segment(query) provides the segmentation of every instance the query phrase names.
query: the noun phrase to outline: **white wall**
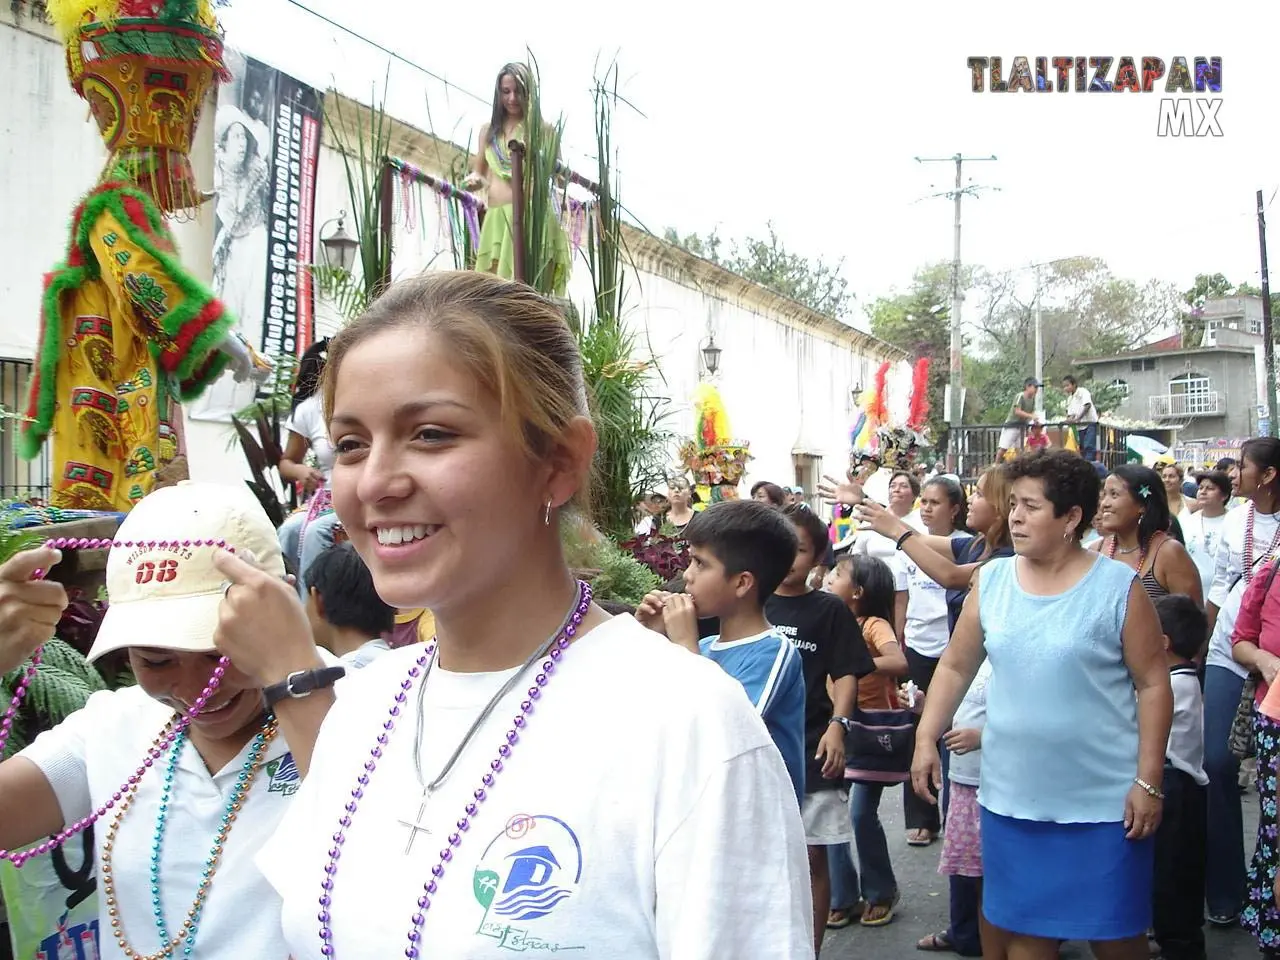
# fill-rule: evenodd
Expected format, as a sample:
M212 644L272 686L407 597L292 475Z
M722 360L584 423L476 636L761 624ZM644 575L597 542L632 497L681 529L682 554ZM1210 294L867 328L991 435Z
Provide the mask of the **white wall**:
M655 389L671 400L670 427L684 437L693 433L694 413L688 404L700 375L702 344L712 330L723 353L717 378L736 439L749 441L754 456L743 487L761 478L788 485L794 480L793 452L821 455L825 472L841 473L847 462L849 429L855 416L853 387L870 387L878 361L857 354L845 341L824 331L798 327L663 276L630 273L629 317L644 349L657 357L665 382L655 381ZM0 102L0 205L11 228L0 232L0 357L31 359L37 343L41 276L64 255L69 214L100 173L105 152L87 110L66 81L63 49L42 27L14 28L6 4L0 5L0 57L10 84ZM394 276L401 277L427 269L453 269L444 210L431 191L415 187L410 193L411 217L405 216L403 191L398 188ZM247 470L228 423L187 420L186 430L193 477L238 483ZM341 156L323 146L318 170L315 221L318 231L343 210L353 213ZM194 275L207 281L211 272L212 212L207 208L197 220L173 225L183 260ZM198 177L207 190L212 187L212 121L206 112L192 158ZM890 406L899 418L905 414L911 371L901 362L892 373ZM591 300L590 277L579 258L570 285L570 296L583 308ZM331 335L342 322L325 303L317 303L317 336Z

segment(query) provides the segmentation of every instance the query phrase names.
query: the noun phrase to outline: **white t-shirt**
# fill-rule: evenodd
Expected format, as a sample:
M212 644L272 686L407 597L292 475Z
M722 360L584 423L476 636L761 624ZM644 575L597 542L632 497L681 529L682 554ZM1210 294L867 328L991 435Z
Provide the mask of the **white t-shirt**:
M282 736L276 735L229 834L198 927L194 954L205 960L243 960L247 957L285 958L289 953L281 931L279 897L254 865L253 856L274 832L300 785L299 772ZM18 754L36 764L54 789L65 822L77 822L106 802L134 772L174 711L147 696L140 687L95 693L83 708ZM189 742L180 755L170 800L160 871L163 909L170 936L176 936L191 907L229 799L252 745L213 776ZM150 858L168 753L144 777L116 835L112 860L118 903L126 938L133 950L150 954L161 948L152 908ZM100 922L98 955L105 960L124 958L105 915ZM98 863L114 810L93 827Z
M952 721L952 729L984 729L986 721L987 690L991 675L990 659L984 659L959 706ZM956 783L977 788L980 784L981 753L981 749L964 754L950 753L948 777Z
M321 397L317 394L306 399L299 405L286 425L288 431L306 439L317 460L318 467L329 482L335 458L335 451L330 439L321 404Z
M1250 672L1232 658L1232 644L1231 639L1242 602L1243 595L1249 584L1241 578L1229 592L1218 613L1205 661L1206 666L1218 666L1229 670L1244 680Z
M897 548L896 541L868 529L859 532L853 547L853 552L877 558L885 562L893 573L896 592L905 592L910 588L906 568L902 562L905 556ZM901 519L907 526L921 533L926 532L917 509Z
M921 570L907 554L899 553L896 561L904 572L907 581L908 599L904 631L905 645L924 657L939 659L949 642L949 625L945 589ZM953 538L972 536L956 530L949 536Z
M1207 598L1215 575L1217 547L1222 535L1222 529L1226 519L1226 514L1214 518L1206 517L1202 512L1192 513L1185 510L1179 519L1185 543L1185 548L1199 571L1202 582L1202 596Z
M1086 388L1077 387L1074 393L1067 398L1067 417L1085 424L1095 423L1099 420L1097 411L1093 404L1091 394Z
M342 664L354 670L366 667L392 649L386 639L376 638L367 642L358 648L344 655L340 659Z
M1207 600L1221 608L1233 583L1244 574L1246 565L1252 565L1252 569L1257 569L1257 561L1273 555L1280 544L1280 514L1264 514L1255 511L1251 502L1247 501L1228 512L1222 525L1215 557L1215 573ZM1253 551L1251 557L1245 558L1246 531L1251 517L1253 518Z
M1166 760L1177 769L1187 773L1201 786L1208 785L1209 779L1203 768L1204 751L1203 696L1194 668L1180 668L1170 676L1174 702L1173 717L1166 753Z
M738 682L709 659L691 655L628 617L617 617L584 636L567 651L445 869L421 932L428 955L455 960L498 960L519 952L628 960L709 960L730 957L788 960L812 955L812 915L804 834L794 787L768 732ZM413 685L345 835L329 908L336 955L346 960L403 957L416 901L531 685L525 680L494 710L425 809L411 853L404 852L423 797L413 758L419 687ZM284 899L283 925L293 960L321 960L317 913L332 838L403 680L423 648L395 650L340 683L297 803L257 861ZM514 672L457 675L436 667L427 678L421 770L426 781L435 780L488 700Z

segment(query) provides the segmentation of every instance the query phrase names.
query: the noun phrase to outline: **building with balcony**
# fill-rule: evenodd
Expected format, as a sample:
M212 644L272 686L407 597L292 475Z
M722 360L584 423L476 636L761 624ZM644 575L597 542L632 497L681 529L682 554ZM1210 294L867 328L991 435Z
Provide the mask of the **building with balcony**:
M1259 388L1262 372L1261 302L1257 297L1239 297L1208 301L1199 315L1206 323L1200 344L1187 345L1179 334L1118 355L1078 358L1076 365L1088 371L1092 380L1114 387L1122 400L1105 412L1120 418L1153 422L1175 433L1178 444L1222 437L1246 437L1258 434L1259 404L1266 391Z

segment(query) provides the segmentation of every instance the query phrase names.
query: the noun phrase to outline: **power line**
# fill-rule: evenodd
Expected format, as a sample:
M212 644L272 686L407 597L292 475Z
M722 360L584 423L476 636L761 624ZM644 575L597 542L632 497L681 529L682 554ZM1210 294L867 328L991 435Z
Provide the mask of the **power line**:
M290 4L354 38L359 40L396 60L445 85L452 88L484 105L489 105L489 101L463 88L389 48L359 33L353 29L307 6L299 0L285 0Z

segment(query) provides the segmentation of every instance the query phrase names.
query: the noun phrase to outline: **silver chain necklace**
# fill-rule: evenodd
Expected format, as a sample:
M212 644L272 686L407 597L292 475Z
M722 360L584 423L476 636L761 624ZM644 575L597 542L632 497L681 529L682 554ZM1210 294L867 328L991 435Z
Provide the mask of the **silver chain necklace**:
M547 654L569 624L582 598L582 586L579 582L574 599L561 623L546 642L538 647L490 699L481 711L435 779L426 784L422 768L422 747L425 723L425 692L429 675L439 654L439 644L426 666L418 688L416 726L413 750L416 779L423 791L420 808L413 823L405 823L412 828L404 854L409 854L418 832L429 833L421 824L430 797L448 777L456 763L476 734L497 706L514 688L521 678L536 661Z

